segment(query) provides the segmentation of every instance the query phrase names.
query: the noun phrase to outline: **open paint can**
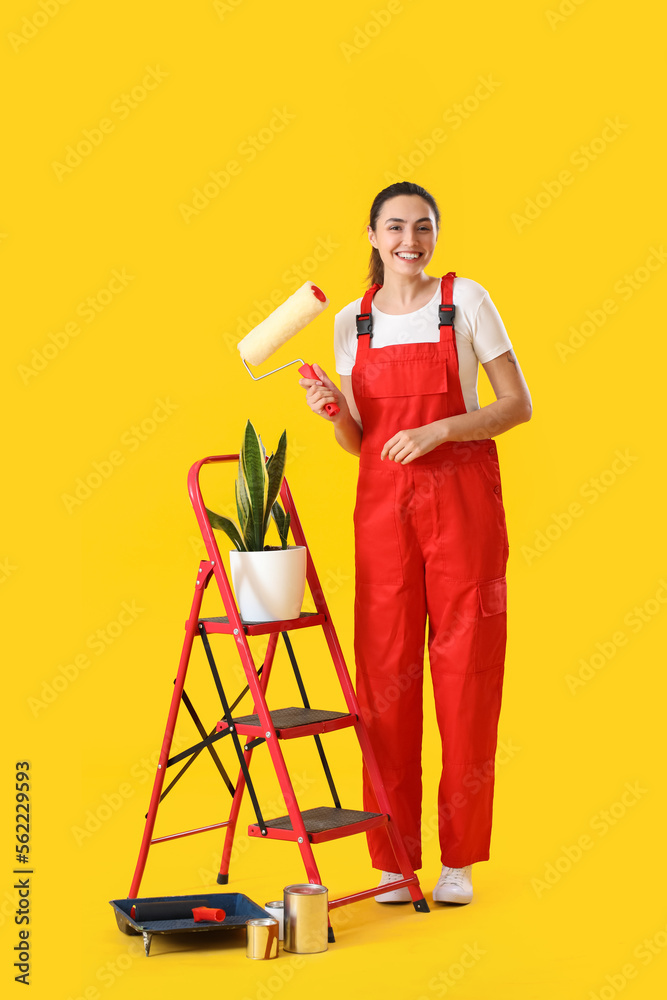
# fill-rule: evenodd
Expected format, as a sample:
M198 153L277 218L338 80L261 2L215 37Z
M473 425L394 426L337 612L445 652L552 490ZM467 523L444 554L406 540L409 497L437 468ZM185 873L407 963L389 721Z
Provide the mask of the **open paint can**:
M301 954L311 954L326 951L328 947L328 891L325 886L314 884L297 884L284 887L284 951Z
M279 928L277 919L268 918L254 918L246 921L247 935L246 957L251 959L260 960L277 958L279 946Z

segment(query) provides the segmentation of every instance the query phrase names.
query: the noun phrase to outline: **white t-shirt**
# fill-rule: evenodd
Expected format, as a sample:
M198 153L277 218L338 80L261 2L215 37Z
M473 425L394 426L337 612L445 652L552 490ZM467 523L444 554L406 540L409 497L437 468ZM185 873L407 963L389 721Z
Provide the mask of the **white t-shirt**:
M464 277L455 277L453 285L454 322L459 363L459 375L467 413L479 408L477 389L478 363L486 363L513 348L500 316L488 293L479 283ZM382 313L372 301L373 336L370 343L371 349L400 344L435 342L439 340L439 307L441 299L441 286L439 282L431 301L416 311L400 315ZM351 302L335 315L334 328L334 348L337 372L341 375L350 375L355 362L357 349L356 316L360 311L362 297Z

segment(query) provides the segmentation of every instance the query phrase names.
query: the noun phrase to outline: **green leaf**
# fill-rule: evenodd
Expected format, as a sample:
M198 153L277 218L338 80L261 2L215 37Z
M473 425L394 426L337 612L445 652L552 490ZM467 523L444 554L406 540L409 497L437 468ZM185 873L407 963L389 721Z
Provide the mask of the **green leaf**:
M258 551L255 547L255 527L252 510L250 508L246 522L244 534L245 545L246 545L248 551Z
M276 525L283 549L287 549L287 541L291 517L289 513L285 513L278 501L273 503L271 511Z
M252 424L249 420L246 425L243 445L241 453L243 477L249 501L252 524L252 550L259 551L263 550L264 538L263 528L265 504L268 488L268 476L266 470L264 449Z
M282 548L287 549L289 531L291 519L291 515L288 511L285 515L284 530L282 541Z
M262 441L261 436L257 433L257 441L258 439L264 470L264 511L266 510L266 506L268 487L268 475L266 451ZM262 545L263 543L263 535L262 537Z
M265 512L264 533L268 529L273 505L278 495L283 478L286 456L286 448L287 444L286 431L284 430L279 441L276 453L271 455L267 462L268 484L268 491Z
M250 508L249 500L243 475L240 458L239 460L238 472L235 487L235 492L237 511L242 534L245 534Z
M272 507L272 514L279 532L280 533L285 517L285 513L282 507L278 501L275 501Z
M205 508L210 523L213 528L221 530L225 532L233 543L238 551L246 551L246 547L239 533L237 525L230 519L222 516L206 508Z
M263 460L266 464L266 451L263 444L261 437L258 433L257 436Z

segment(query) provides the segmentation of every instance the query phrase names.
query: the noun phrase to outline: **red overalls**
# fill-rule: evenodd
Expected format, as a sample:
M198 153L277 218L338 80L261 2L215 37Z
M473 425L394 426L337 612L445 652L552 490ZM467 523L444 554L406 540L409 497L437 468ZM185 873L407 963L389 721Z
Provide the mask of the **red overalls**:
M421 867L421 771L423 658L428 616L428 645L438 724L442 741L442 772L438 796L438 819L442 864L458 868L489 858L497 726L500 711L506 637L506 568L508 545L496 445L491 439L446 443L406 465L380 459L381 448L395 433L466 412L460 384L453 318L453 271L441 278L440 341L370 349L371 303L379 284L366 291L357 320L358 349L351 383L363 426L356 507L354 514L356 554L355 636L358 698L397 821L415 870ZM396 862L385 830L367 833L373 868L395 872ZM364 810L379 811L364 767Z

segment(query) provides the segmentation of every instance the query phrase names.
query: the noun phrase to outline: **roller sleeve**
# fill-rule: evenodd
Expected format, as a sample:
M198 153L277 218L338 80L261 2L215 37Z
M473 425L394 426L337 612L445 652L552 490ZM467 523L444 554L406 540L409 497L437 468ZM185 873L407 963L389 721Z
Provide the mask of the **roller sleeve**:
M131 907L131 917L139 922L161 920L192 919L193 908L206 906L207 900L194 898L186 900L179 899L173 900L149 901L140 901Z
M254 365L259 365L280 348L283 344L307 325L328 306L329 302L324 293L310 281L306 282L239 342L238 348L242 358Z

